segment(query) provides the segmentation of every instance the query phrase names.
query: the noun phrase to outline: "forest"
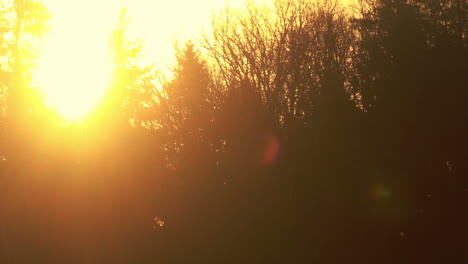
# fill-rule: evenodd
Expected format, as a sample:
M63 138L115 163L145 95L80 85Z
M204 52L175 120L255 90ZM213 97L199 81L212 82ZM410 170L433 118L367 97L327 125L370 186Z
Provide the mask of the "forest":
M131 19L123 7L118 22L109 38L114 66L108 91L93 112L78 122L66 120L44 102L32 76L38 52L36 44L48 30L49 15L46 6L35 0L0 1L0 263L326 263L468 263L468 1L461 0L275 0L270 6L247 1L243 7L218 9L211 18L211 28L194 39L178 42L174 50L175 63L166 75L155 67L138 64L143 44L141 40L129 38L126 32ZM88 78L76 73L77 78Z

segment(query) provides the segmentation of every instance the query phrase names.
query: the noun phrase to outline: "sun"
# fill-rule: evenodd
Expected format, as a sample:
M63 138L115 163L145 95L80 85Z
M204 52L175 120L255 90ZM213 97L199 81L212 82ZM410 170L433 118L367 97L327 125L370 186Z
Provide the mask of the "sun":
M36 82L48 106L52 108L67 120L78 120L89 114L98 104L109 88L111 75L113 68L112 57L109 47L109 36L116 24L119 8L115 0L101 0L97 1L91 0L70 1L56 0L43 0L52 15L51 26L51 33L45 37L45 43L43 51L38 61L38 68L35 73Z
M129 31L131 38L142 38L145 42L142 59L143 63L163 65L170 65L174 58L173 44L174 40L194 37L205 26L209 26L212 11L228 4L232 7L242 7L245 0L202 0L198 1L188 0L157 1L141 0L82 0L76 1L54 0L41 0L52 14L51 27L51 33L46 36L44 48L38 62L38 68L34 74L34 79L47 105L68 120L80 120L91 114L98 105L110 86L112 73L114 68L109 39L111 33L117 25L119 13L122 7L128 8L132 21ZM267 2L272 0L254 0L258 2Z

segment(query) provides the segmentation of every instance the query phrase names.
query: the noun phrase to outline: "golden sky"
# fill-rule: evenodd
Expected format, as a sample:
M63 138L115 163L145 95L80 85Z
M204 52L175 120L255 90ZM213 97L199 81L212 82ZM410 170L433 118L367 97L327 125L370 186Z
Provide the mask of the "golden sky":
M210 24L211 15L214 10L222 8L227 5L231 7L242 7L246 0L172 0L168 1L146 0L122 0L123 4L129 9L129 13L133 19L132 32L137 36L141 37L145 40L146 46L145 54L148 59L170 63L173 58L173 43L177 40L182 40L193 37L199 37L202 29L208 27ZM270 0L256 0L257 2Z
M141 38L145 44L142 56L145 63L153 63L164 71L173 61L174 55L173 44L175 40L199 36L201 28L209 25L211 14L214 9L221 8L227 4L232 7L241 7L245 0L166 0L162 1L148 0L42 0L52 14L51 32L46 36L42 54L39 60L39 66L35 73L35 81L39 87L48 105L55 109L67 119L78 119L92 110L106 92L110 78L110 74L113 68L109 46L109 35L116 26L119 13L122 7L126 7L132 20L129 31L131 38Z
M104 0L42 0L52 14L51 31L44 39L43 51L34 74L34 82L39 88L47 104L69 120L78 120L90 113L99 102L109 86L111 72L113 68L109 42L110 34L117 24L119 12L125 6L132 21L129 28L129 34L131 38L138 38L144 40L144 47L142 57L142 63L151 63L164 72L168 72L168 68L174 61L174 44L176 40L183 40L200 37L203 28L209 28L212 12L227 5L234 8L245 6L245 0ZM272 0L254 0L258 2L269 2Z
M168 72L168 68L174 61L174 51L173 47L176 40L183 40L200 37L203 28L209 29L211 16L214 11L227 5L234 8L243 7L246 0L42 0L52 14L51 31L45 38L42 55L39 60L39 66L34 75L34 81L40 89L45 100L50 107L54 108L63 116L68 119L77 120L89 113L97 105L109 86L110 76L113 69L109 38L111 33L117 25L119 13L122 7L126 7L132 22L129 28L129 37L142 39L144 43L143 57L142 63L152 63L163 72ZM272 3L274 0L253 0L258 3Z
M185 0L159 1L137 0L128 0L124 3L128 8L134 20L134 27L137 32L144 35L149 42L148 46L156 45L160 42L172 41L176 38L198 34L201 27L209 24L211 13L213 9L222 7L225 3L223 0L205 0L201 1ZM239 6L244 0L228 0L230 6Z

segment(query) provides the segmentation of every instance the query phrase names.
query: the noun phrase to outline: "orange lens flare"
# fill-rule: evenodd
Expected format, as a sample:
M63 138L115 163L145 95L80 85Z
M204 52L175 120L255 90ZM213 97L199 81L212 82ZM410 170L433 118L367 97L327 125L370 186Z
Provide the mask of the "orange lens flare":
M269 135L266 139L266 143L265 146L260 163L263 165L270 165L274 163L278 158L280 150L280 143L277 137L273 135Z

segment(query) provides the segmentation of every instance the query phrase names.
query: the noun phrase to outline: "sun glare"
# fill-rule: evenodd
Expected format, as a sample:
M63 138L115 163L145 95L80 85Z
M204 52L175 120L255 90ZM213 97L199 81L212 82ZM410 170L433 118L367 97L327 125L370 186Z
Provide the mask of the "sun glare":
M45 100L47 104L65 118L71 120L77 120L90 112L98 103L108 88L113 67L109 46L109 35L116 23L118 12L118 6L111 0L100 1L86 0L76 1L44 0L44 3L52 14L51 33L46 37L44 50L39 60L39 66L35 77Z
M173 41L178 40L184 40L199 35L201 28L209 26L211 13L215 9L221 8L227 4L233 7L241 7L245 0L203 0L199 1L187 0L159 1L137 0L85 0L75 1L53 0L42 0L52 14L51 33L46 36L45 46L39 61L39 66L35 73L35 79L47 104L68 120L78 120L91 113L105 93L109 87L111 74L113 67L109 46L109 35L117 24L118 15L121 7L126 7L132 20L128 33L134 38L142 38L145 42L145 48L142 54L142 63L165 65L170 65L173 60ZM256 2L265 2L268 0L256 0Z

